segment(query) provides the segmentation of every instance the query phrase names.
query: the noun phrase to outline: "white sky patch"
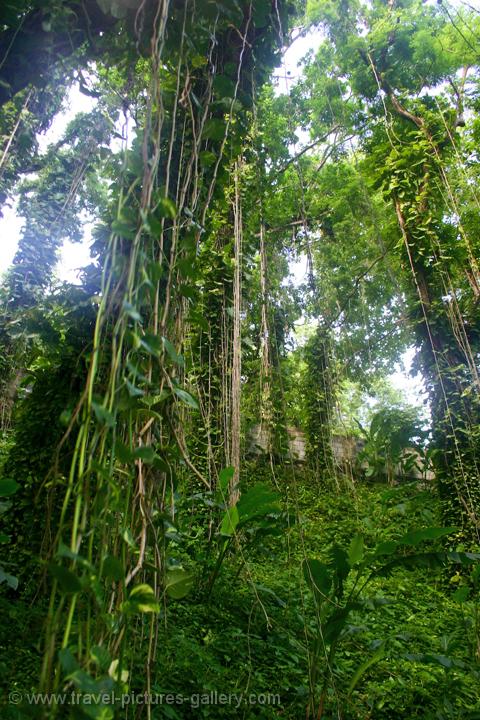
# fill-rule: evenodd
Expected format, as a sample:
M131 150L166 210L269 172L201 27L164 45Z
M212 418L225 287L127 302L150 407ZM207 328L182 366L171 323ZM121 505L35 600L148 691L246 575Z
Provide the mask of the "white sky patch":
M308 260L306 254L300 254L293 260L289 262L290 279L296 287L297 287L303 284L307 281L308 265Z
M110 142L110 148L113 153L119 153L131 147L134 138L135 122L129 111L125 114L121 114L116 124L116 128L117 136L112 138Z
M324 35L318 28L314 28L304 36L295 40L285 53L283 57L282 66L274 72L277 88L277 94L287 94L301 76L301 62L310 50L316 52L324 39ZM415 353L415 348L410 348L401 356L401 362L395 365L395 371L388 376L394 388L402 392L404 402L416 406L423 405L427 397L424 382L420 373L412 377L410 372ZM308 281L308 263L306 254L300 254L289 262L290 277L284 282L285 286L290 280L296 288ZM291 148L291 152L295 154L301 146L307 144L310 139L308 133L298 128L296 133L299 138L299 144ZM305 324L305 319L301 318L297 324L300 330ZM480 0L475 0L480 4Z
M395 364L395 371L388 375L393 387L401 392L403 402L415 406L423 406L428 417L428 396L422 374L411 375L411 370L416 352L416 348L412 347L402 354L400 362ZM308 279L308 259L304 252L289 262L290 276L282 283L285 287L289 281L296 287L306 283ZM309 328L316 326L318 321L306 321L303 316L295 324L297 331L297 336L293 335L292 339L295 345L303 344L310 335Z
M44 133L37 135L40 153L44 153L50 144L57 142L63 135L69 123L81 112L90 112L95 107L97 100L81 93L77 85L73 85L68 91L63 104L64 109L57 114L48 130ZM3 207L3 216L0 220L0 274L4 273L11 264L17 249L22 228L25 222L23 218L17 216L17 202L14 200L13 207ZM89 247L91 243L91 233L87 232L81 243L66 242L60 252L56 273L60 279L69 282L78 282L78 273L76 269L86 266L90 263Z
M40 154L44 154L49 145L58 141L63 135L69 123L81 112L89 112L95 107L97 100L80 92L78 84L70 86L63 104L63 110L57 114L48 130L37 136ZM301 37L297 38L286 51L282 65L274 74L277 79L279 93L287 93L292 85L300 76L299 62L311 50L317 50L322 40L322 34L316 29ZM71 282L78 282L79 270L90 263L89 249L91 242L90 229L86 228L84 240L78 244L66 241L60 252L56 273L60 280ZM3 207L4 216L0 220L0 274L4 273L11 264L18 246L20 235L24 220L16 215L17 202L11 208ZM131 117L126 118L120 117L117 130L125 139L116 138L112 140L111 147L114 152L119 152L122 148L131 144L134 129ZM299 267L292 266L294 275L298 277L298 282L302 281L301 258ZM299 132L301 142L309 142L308 133Z
M73 242L69 240L65 241L59 253L59 259L57 267L57 272L60 279L73 284L81 284L80 276L81 270L92 262L90 254L90 246L92 242L92 224L89 222L84 225L84 237L82 243Z
M98 102L96 98L91 97L81 93L77 84L75 84L68 89L66 97L63 104L63 109L55 117L51 125L46 132L37 135L37 140L39 144L39 150L41 154L45 153L49 145L59 140L63 135L69 123L80 113L88 113L92 111Z
M11 264L13 260L18 244L19 236L24 223L24 219L17 216L17 202L14 202L12 207L6 206L2 207L3 216L0 220L0 275L4 273Z
M302 72L301 68L303 59L309 51L317 51L324 38L323 34L318 28L314 28L303 35L297 37L283 54L281 66L274 71L273 76L276 86L276 95L284 94L288 95L292 86L300 79ZM298 126L295 130L299 142L289 147L291 154L296 155L303 146L309 143L310 139L309 133Z
M420 373L412 376L411 371L412 365L416 352L415 348L411 347L402 356L403 370L401 364L397 363L395 367L395 372L390 375L389 378L393 386L402 393L402 399L407 403L414 405L422 405L428 400L428 396L423 378Z
M300 66L302 60L310 50L316 52L324 39L323 33L317 28L313 28L303 36L297 37L284 53L281 66L274 71L273 76L277 83L278 93L288 93L292 85L300 79L302 72Z
M69 123L80 113L90 113L98 103L97 99L81 93L77 84L69 88L63 104L63 109L59 112L46 132L37 135L40 154L44 154L50 145L58 141L64 134ZM78 243L66 240L60 251L56 271L58 279L75 284L80 282L79 277L81 269L92 262L89 251L92 240L91 236L92 224L90 219L84 226L84 238ZM24 220L17 216L17 203L14 199L13 207L3 207L3 218L0 218L0 276L6 271L12 262L17 249ZM116 129L119 136L111 138L110 149L116 154L130 147L134 136L135 124L129 112L126 117L122 114L117 123ZM91 76L84 74L87 80Z

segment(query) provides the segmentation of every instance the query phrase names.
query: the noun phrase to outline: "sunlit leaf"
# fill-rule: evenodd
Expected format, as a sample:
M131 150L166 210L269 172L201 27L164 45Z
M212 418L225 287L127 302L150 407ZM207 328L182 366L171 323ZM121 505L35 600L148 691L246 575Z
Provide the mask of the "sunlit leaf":
M160 603L156 597L153 589L147 584L141 584L133 588L127 600L122 605L122 610L126 613L130 614L141 613L158 613L160 610Z
M363 559L364 555L364 540L361 535L357 534L353 538L350 544L348 556L349 556L349 561L351 566L361 563Z
M197 400L186 391L180 388L174 387L174 393L185 403L192 408L198 410L199 406Z
M224 536L229 537L233 535L238 525L239 521L239 514L236 504L235 506L227 508L223 517L220 529L220 534Z
M181 568L173 568L168 571L166 575L166 583L165 585L167 594L173 599L181 599L190 593L193 587L194 578L192 573Z

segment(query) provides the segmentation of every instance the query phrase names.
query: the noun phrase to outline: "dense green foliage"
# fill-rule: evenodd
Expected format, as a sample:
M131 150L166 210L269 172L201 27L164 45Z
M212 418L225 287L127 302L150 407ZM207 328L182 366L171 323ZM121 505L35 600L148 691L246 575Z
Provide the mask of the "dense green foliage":
M194 502L196 509L176 531L174 540L185 564L196 564L195 589L184 601L168 603L168 624L160 627L161 649L152 692L186 696L185 705L154 706L153 717L187 718L262 717L303 717L312 675L323 676L322 650L313 641L319 629L315 601L300 566L304 557L331 564L333 545L358 553L361 547L351 543L352 533L363 536L365 557L383 542L385 552L393 552L388 544L406 535L409 529L438 523L438 508L430 493L413 484L394 489L379 484L318 493L307 478L286 476L284 498L279 509L301 520L274 537L265 537L248 552L248 583L242 581L241 558L236 554L227 559L211 593L204 595L209 562L204 513L199 498L186 500L188 506ZM345 620L328 678L325 706L325 716L392 718L474 718L478 713L478 598L468 570L457 573L452 565L441 578L435 569L398 567L382 577L380 572L362 591ZM20 602L14 604L3 601L2 647L6 657L2 673L5 686L29 693L35 686L38 669L38 646L31 637L44 612L42 605L30 609ZM401 558L412 558L415 554L442 550L443 541L424 538L403 547ZM258 696L259 704L209 705L211 691L245 697ZM142 666L133 664L130 691L141 692ZM353 577L345 582L344 597L348 596L356 582ZM386 566L393 556L386 555L378 567ZM13 709L8 717L19 717Z

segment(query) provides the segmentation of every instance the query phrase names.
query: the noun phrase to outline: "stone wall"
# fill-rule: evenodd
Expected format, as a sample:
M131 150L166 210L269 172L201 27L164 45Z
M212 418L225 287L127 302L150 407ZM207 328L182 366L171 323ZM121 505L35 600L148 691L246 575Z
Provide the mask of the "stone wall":
M353 437L334 435L332 439L332 447L334 458L338 464L349 463L353 463L359 451L363 446L363 442ZM304 432L298 428L289 425L287 431L289 442L289 451L293 458L298 462L305 462L306 458L306 437ZM248 452L252 455L261 455L267 453L268 441L268 435L267 428L258 424L251 428L248 435Z
M335 434L332 438L332 448L334 460L339 469L351 474L357 463L357 458L364 445L364 441L360 438L352 436L346 436ZM289 442L289 449L291 458L298 463L306 462L306 437L304 432L298 428L289 425L287 431ZM268 444L268 437L267 428L258 424L250 429L247 440L249 455L260 456L267 452ZM410 476L420 479L425 475L419 470L413 470ZM427 470L426 479L433 479L433 474ZM412 448L405 452L411 453L415 452ZM419 455L417 464L421 465L421 460ZM399 467L397 474L401 474Z

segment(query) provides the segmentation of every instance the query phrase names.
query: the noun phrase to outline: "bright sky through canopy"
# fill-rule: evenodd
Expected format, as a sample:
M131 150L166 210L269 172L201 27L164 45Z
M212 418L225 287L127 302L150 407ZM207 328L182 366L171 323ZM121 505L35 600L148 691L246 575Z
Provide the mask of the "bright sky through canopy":
M79 112L88 112L94 107L96 100L81 93L76 84L70 88L64 103L64 110L57 115L48 131L37 136L40 153L46 152L48 145L60 139L69 124ZM19 218L16 213L16 202L12 206L3 208L3 218L0 218L0 273L4 272L10 265L14 257L18 244L21 230L24 222L23 218ZM77 280L77 270L87 265L90 261L89 249L90 234L86 233L85 241L81 243L65 242L60 254L58 266L58 274L60 279L72 282Z
M297 37L285 52L281 66L274 73L278 94L287 93L298 78L301 71L299 65L306 54L310 51L316 52L322 40L322 33L318 30L314 30L301 37ZM47 132L38 136L40 152L45 152L49 144L55 142L61 137L70 121L80 112L87 112L95 106L95 100L81 93L76 84L70 88L65 101L63 112L58 114ZM66 241L61 249L57 270L59 279L74 283L78 281L79 270L89 264L90 260L89 248L91 240L90 227L86 222L84 240L80 243ZM12 207L4 208L4 217L0 219L0 273L4 272L11 264L17 248L23 220L16 215L15 202ZM410 349L402 359L405 371L398 364L390 378L394 386L403 392L405 401L416 404L422 401L425 391L421 376L411 377L409 373L414 353ZM304 282L306 270L305 258L300 257L289 265L294 283L298 285ZM291 149L294 154L309 140L308 133L298 129L299 144ZM480 0L472 0L480 4Z

